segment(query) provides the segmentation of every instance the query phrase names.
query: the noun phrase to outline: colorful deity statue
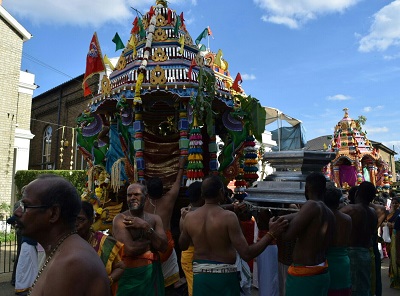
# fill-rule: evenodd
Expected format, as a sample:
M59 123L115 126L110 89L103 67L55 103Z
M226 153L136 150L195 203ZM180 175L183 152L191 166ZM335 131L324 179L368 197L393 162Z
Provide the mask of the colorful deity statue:
M388 171L388 164L382 158L378 151L374 148L364 132L362 131L359 121L354 120L349 117L348 108L342 109L345 113L344 116L335 127L334 134L331 143L331 150L336 153L335 159L330 163L332 173L331 178L338 187L345 189L349 187L358 185L364 181L370 181L376 186L383 187L386 181L385 177Z
M183 187L197 178L210 174L219 174L227 183L239 174L240 165L245 163L245 171L250 183L256 178L257 170L254 164L257 154L253 147L254 139L260 140L265 128L265 111L257 99L246 95L242 87L240 73L233 79L230 74L228 62L222 58L222 50L215 53L209 50L204 50L198 39L194 42L184 22L183 15L168 7L167 1L157 1L145 14L134 21L129 41L123 50L113 71L101 78L100 89L89 102L87 110L82 114L77 122L82 129L82 135L78 142L85 150L92 166L101 166L109 177L107 188L100 196L99 188L96 195L100 202L108 202L107 197L114 203L117 192L130 183L144 180L149 177L161 177L167 190L174 181L177 173L178 157L188 155L189 162L186 168ZM107 141L104 153L100 154L95 143L99 143L99 133L107 126ZM85 141L88 134L83 132L83 127L89 127L87 118L96 119L96 131L90 134L92 146ZM224 148L219 152L216 142L217 135L224 141ZM104 189L99 183L95 185Z

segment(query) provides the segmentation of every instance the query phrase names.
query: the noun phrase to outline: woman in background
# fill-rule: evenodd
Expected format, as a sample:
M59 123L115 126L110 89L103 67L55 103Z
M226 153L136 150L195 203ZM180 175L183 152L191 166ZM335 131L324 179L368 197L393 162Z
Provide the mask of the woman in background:
M94 211L91 203L84 201L82 203L82 208L76 220L76 227L78 234L90 244L91 244L100 257L104 264L109 278L112 295L116 295L116 286L115 284L123 274L125 266L121 259L123 251L123 244L118 241L114 238L99 231L95 233L91 227L91 226L94 221Z

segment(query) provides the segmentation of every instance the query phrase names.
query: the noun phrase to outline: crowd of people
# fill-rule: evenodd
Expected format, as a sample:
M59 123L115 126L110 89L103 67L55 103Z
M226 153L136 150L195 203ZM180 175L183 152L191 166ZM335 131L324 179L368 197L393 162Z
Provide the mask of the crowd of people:
M24 289L17 291L21 295L53 295L54 290L61 295L251 295L253 260L256 260L259 295L382 295L382 289L380 267L381 257L389 256L391 261L389 273L392 288L400 289L400 197L392 194L388 199L391 203L390 213L381 205L375 203L377 192L373 184L366 181L351 190L346 199L340 189L330 185L322 173L312 173L307 176L305 184L305 203L301 205L284 205L289 211L272 212L266 208L252 214L243 202L226 205L227 189L219 176L211 175L188 186L187 194L190 204L181 210L179 241L175 242L171 232L171 220L174 206L179 194L185 159L181 157L176 181L164 195L162 180L154 179L128 185L126 194L127 210L114 217L111 233L94 232L91 228L95 216L91 203L81 201L76 189L64 178L53 175L42 175L24 187L21 200L14 211L13 222L29 246L40 244L46 253L46 259L32 271L23 271ZM390 239L383 240L382 227L388 227ZM30 247L27 252L34 253ZM254 228L257 234L254 238Z

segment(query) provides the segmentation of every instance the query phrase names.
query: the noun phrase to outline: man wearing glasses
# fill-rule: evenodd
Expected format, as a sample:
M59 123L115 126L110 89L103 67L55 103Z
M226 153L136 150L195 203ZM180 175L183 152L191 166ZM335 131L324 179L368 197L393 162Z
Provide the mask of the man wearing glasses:
M97 295L104 296L110 294L109 281L103 265L99 257L91 246L76 233L75 226L76 217L80 211L81 203L80 198L75 188L64 178L53 175L41 175L25 187L19 207L15 210L16 224L22 235L39 242L45 250L47 258L33 284L29 295Z

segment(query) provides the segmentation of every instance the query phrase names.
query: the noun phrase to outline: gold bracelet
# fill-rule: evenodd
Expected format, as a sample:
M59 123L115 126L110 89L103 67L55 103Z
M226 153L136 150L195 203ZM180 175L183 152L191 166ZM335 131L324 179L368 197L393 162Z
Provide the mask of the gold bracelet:
M277 240L277 239L272 233L268 231L267 234L270 235L273 240Z
M113 284L113 278L110 276L108 276L110 282L110 286L114 285Z

